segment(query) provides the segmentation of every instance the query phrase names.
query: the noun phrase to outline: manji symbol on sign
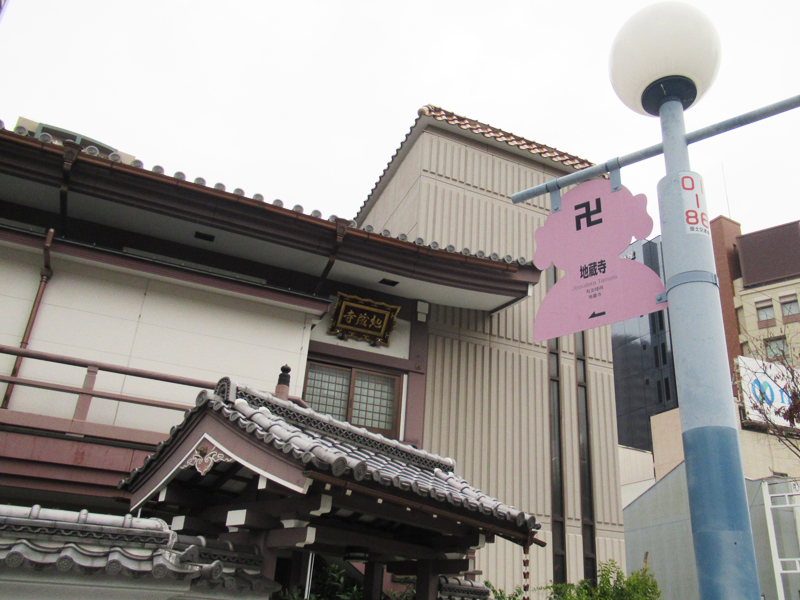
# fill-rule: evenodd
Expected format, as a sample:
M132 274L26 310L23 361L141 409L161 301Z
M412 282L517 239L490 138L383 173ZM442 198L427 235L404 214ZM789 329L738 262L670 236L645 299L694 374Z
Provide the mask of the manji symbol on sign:
M642 194L634 196L624 187L613 193L609 180L593 180L579 185L563 196L561 210L550 214L544 225L536 231L534 262L539 269L546 270L551 263L567 273L546 295L536 315L534 326L534 341L541 341L617 322L666 308L666 303L657 303L656 296L665 292L664 286L659 277L645 265L619 256L628 248L631 238L643 239L652 232L653 222L646 209L646 197Z

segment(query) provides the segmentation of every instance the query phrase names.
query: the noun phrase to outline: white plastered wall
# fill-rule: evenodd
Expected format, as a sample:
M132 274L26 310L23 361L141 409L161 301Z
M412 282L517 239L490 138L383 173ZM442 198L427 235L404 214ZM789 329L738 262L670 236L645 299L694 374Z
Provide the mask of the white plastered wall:
M53 275L46 288L28 349L209 381L227 376L259 390L274 391L281 365L288 364L292 369L291 395L301 394L312 317L299 311L203 289L74 261L55 254L52 259ZM38 288L42 252L0 245L0 301L6 309L0 312L0 342L18 347ZM179 412L94 398L89 412L88 421L165 432L183 417ZM110 392L183 403L191 408L198 390L190 387L101 372L94 388ZM71 419L78 398L74 395L16 386L9 409ZM24 359L19 377L81 387L86 369ZM13 357L0 355L0 367L9 374Z

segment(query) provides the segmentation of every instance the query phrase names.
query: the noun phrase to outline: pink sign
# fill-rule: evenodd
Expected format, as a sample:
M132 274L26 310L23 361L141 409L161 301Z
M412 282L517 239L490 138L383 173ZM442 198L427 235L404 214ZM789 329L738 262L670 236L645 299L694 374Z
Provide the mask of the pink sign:
M609 180L593 180L579 185L563 196L561 210L550 214L545 223L535 234L536 248L533 261L539 269L546 270L551 263L566 273L545 296L536 316L534 326L534 341L541 341L632 318L666 308L668 303L656 303L656 296L666 291L658 275L645 265L619 256L628 248L632 238L643 239L652 232L653 222L646 209L646 197L642 194L634 196L624 187L612 193Z

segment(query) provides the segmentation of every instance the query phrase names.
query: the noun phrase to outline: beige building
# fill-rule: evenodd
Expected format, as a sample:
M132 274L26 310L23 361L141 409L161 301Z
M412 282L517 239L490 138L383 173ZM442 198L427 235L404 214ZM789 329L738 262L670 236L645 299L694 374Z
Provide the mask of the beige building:
M593 564L611 559L624 564L622 513L619 485L610 328L605 327L542 344L532 341L532 321L547 287L541 284L533 288L531 297L497 314L434 305L428 318L429 360L428 388L440 401L426 405L425 449L456 458L466 477L493 494L535 511L550 548L532 555L532 586L544 585L559 575L572 582L589 575ZM544 223L550 209L547 195L515 206L509 196L587 164L576 157L432 106L421 108L420 116L355 220L363 227L404 235L426 245L434 242L455 252L475 253L510 263L528 263L534 252L534 231ZM498 543L478 556L478 566L493 582L508 589L520 582L521 552L510 544ZM587 426L588 436L581 445L581 426Z

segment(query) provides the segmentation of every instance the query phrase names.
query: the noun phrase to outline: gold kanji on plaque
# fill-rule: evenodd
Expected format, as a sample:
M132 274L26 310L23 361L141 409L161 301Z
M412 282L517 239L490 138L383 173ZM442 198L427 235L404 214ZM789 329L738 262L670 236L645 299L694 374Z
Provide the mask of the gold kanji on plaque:
M327 333L332 335L336 335L341 339L351 338L368 341L373 345L383 344L388 346L390 336L396 324L397 315L401 307L364 299L340 293L332 314L331 323Z

